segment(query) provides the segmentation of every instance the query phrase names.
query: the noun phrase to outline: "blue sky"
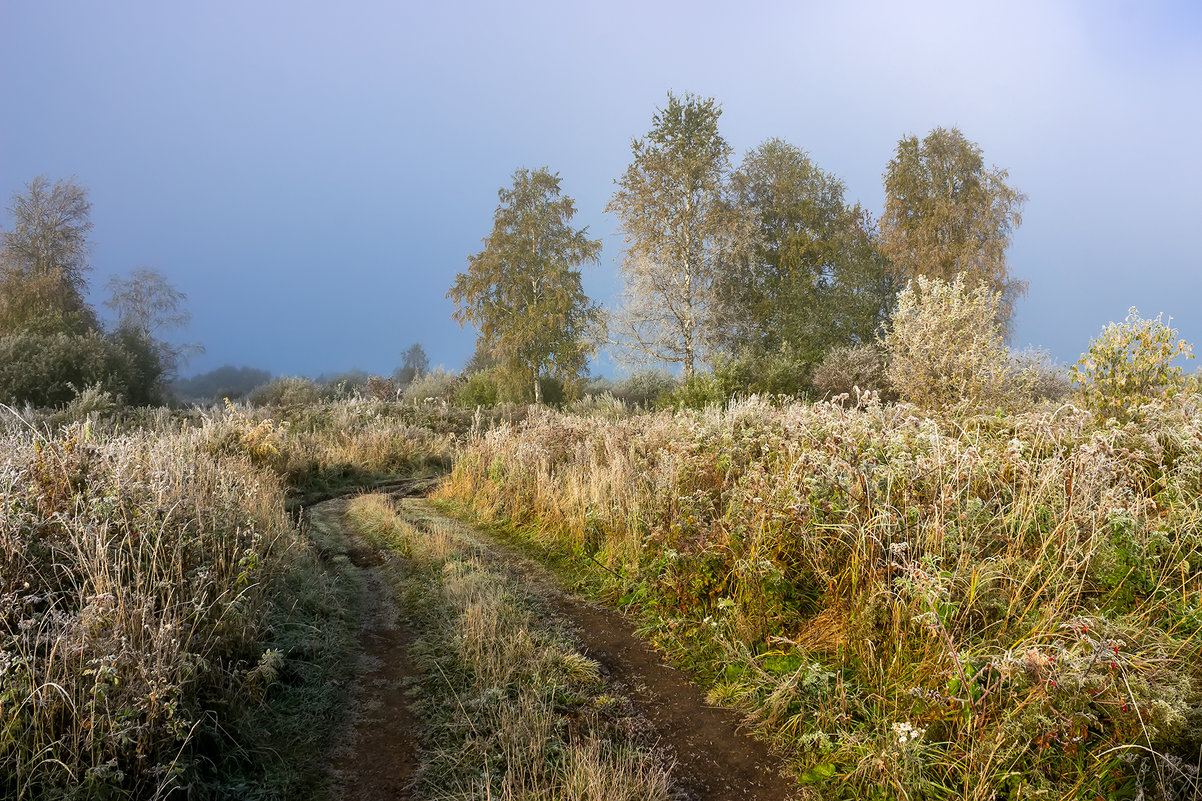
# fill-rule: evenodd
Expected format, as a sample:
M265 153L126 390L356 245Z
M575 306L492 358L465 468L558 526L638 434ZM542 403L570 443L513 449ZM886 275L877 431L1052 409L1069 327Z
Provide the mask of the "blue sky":
M1031 283L1017 316L1016 344L1045 345L1061 360L1073 361L1106 322L1123 318L1129 305L1172 316L1184 337L1201 345L1202 229L1202 5L1190 2L804 3L611 2L569 3L68 2L0 0L0 196L7 200L35 175L72 176L92 190L94 233L92 286L98 303L107 277L141 267L156 267L189 296L194 320L182 337L207 346L186 373L233 363L304 375L351 368L389 373L408 344L421 341L434 362L457 368L471 352L475 335L453 323L446 290L490 229L497 191L519 167L556 169L579 210L576 222L606 239L601 265L586 272L586 290L604 302L614 298L621 241L615 221L601 211L630 158L630 138L645 133L669 90L716 97L723 105L722 131L739 154L769 137L784 137L846 181L848 197L880 214L882 173L900 136L957 124L1030 198L1009 256L1016 275Z

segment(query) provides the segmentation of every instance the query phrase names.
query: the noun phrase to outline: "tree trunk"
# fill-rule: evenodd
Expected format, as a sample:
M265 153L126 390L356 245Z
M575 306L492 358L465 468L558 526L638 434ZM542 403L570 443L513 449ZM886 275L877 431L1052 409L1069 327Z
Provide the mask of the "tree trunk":
M543 401L542 402L541 384L538 372L536 371L534 378L534 396L536 405L541 405Z

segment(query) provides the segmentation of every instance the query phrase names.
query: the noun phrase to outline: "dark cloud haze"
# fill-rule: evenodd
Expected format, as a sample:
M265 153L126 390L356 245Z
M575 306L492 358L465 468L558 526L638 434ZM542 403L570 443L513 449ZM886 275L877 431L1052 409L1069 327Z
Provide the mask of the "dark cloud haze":
M621 242L603 208L629 158L630 138L645 133L668 90L713 96L724 104L723 133L739 154L770 136L788 139L846 182L848 195L879 215L883 200L881 177L899 136L957 124L1030 198L1010 256L1017 275L1030 281L1030 297L1019 306L1016 343L1048 346L1061 360L1074 360L1104 323L1124 317L1129 306L1172 316L1186 338L1202 345L1202 250L1202 6L1196 3L800 3L577 3L23 2L0 0L0 193L6 201L36 175L78 178L93 200L93 298L99 303L108 277L144 266L160 268L189 298L195 320L183 337L206 345L187 373L233 362L297 375L357 367L389 373L411 342L422 341L434 362L456 367L470 354L475 336L454 324L445 292L490 228L497 191L518 167L550 166L578 205L576 222L607 238L601 264L586 275L586 289L606 302L615 294Z

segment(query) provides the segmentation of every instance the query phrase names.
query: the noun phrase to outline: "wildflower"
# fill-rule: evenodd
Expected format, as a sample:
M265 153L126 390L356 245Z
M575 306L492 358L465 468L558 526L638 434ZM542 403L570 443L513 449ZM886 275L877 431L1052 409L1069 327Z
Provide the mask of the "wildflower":
M892 723L892 728L899 744L903 746L910 742L920 739L925 735L925 729L914 726L907 721Z

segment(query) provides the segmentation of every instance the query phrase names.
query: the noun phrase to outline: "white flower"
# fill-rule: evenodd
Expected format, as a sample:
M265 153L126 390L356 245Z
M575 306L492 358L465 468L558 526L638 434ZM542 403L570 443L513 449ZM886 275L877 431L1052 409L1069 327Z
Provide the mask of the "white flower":
M899 744L904 746L908 743L922 738L925 734L925 729L916 727L906 721L892 724L892 728Z

